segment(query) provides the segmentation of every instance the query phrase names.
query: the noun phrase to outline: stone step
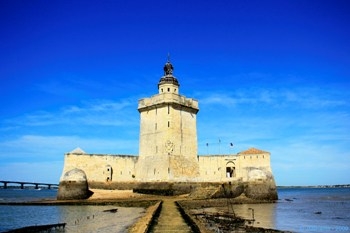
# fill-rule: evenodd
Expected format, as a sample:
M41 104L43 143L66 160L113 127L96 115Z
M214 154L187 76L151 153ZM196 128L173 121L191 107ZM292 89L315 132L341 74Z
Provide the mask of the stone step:
M151 231L153 233L161 233L172 232L191 233L192 231L190 227L189 227L182 217L176 205L174 200L163 200L162 208L159 216L155 224L155 225Z

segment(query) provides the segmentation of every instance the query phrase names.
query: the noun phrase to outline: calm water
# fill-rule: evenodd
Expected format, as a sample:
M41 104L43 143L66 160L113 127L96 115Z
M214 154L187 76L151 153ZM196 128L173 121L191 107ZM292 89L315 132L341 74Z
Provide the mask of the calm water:
M67 223L65 230L65 232L89 232L93 233L98 232L126 232L126 228L130 226L145 213L145 208L131 208L112 206L22 206L0 205L0 232L32 225L39 225L61 223ZM25 201L43 199L55 199L57 190L26 190L0 189L0 202ZM106 210L114 209L118 208L117 213L103 212Z
M236 214L246 218L252 218L252 209L254 210L255 226L257 226L297 232L350 232L350 188L340 188L324 189L316 188L312 189L300 188L295 188L291 189L279 189L279 201L273 204L233 205ZM144 214L145 208L126 208L118 207L118 213L103 212L103 210L117 208L114 206L13 206L5 205L0 207L0 232L7 230L30 225L49 224L63 222L67 222L66 232L122 232ZM0 202L17 201L43 199L54 199L56 195L57 190L6 190L0 189ZM218 211L209 208L205 211Z
M231 205L237 215L247 219L253 219L253 210L255 221L251 224L258 227L268 228L298 232L350 232L350 188L287 188L278 190L279 198L278 203L262 204L253 204ZM228 207L226 208L207 208L203 211L213 212L218 211L227 211L232 209Z

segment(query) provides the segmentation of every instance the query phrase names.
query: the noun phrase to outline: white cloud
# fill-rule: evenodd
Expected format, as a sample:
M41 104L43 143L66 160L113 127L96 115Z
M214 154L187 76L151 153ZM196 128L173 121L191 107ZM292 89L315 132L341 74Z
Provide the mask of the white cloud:
M28 162L18 162L2 163L1 165L0 176L2 180L18 181L35 182L51 183L58 184L63 168L63 159L62 161Z
M199 97L200 109L198 117L198 123L199 154L227 153L232 152L236 153L251 147L256 147L271 152L272 167L279 185L297 184L305 185L312 184L347 183L350 175L350 119L348 93L338 93L332 89L322 90L316 88L282 89L275 89L251 88L232 92L202 93L198 96L203 96L204 101ZM230 141L234 144L234 148L229 148ZM221 146L217 141L221 138ZM208 148L205 143L209 143Z
M47 161L56 160L62 158L63 161L63 154L68 152L78 147L80 147L88 153L98 153L102 154L106 153L113 154L130 154L130 151L137 155L138 141L137 137L134 140L118 138L101 139L97 138L84 138L76 136L53 136L31 135L25 135L11 140L9 140L0 142L0 158L11 161L21 159L25 161L29 160L42 161Z
M138 124L138 114L135 109L136 105L133 100L127 99L123 99L118 102L107 100L96 100L89 102L83 103L79 106L67 106L55 111L39 111L15 118L4 120L2 129L17 126L28 126L32 127L39 126L62 125L90 125L119 126L134 125Z
M290 107L295 108L295 107L305 109L319 109L339 107L350 107L348 100L350 97L348 93L340 93L331 89L323 90L316 88L300 88L288 89L280 88L276 89L268 88L250 87L252 88L238 89L231 92L229 91L221 91L206 93L196 93L200 97L196 97L200 100L200 105L222 105L228 107L235 107L243 105L248 105L252 106L259 104L269 105L271 107L282 107L286 108Z

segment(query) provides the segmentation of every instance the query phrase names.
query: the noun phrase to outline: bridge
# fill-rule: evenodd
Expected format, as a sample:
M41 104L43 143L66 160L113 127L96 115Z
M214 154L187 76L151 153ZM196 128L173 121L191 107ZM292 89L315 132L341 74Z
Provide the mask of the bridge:
M48 189L52 189L50 188L55 187L57 188L60 185L56 184L42 183L33 182L29 182L13 181L0 181L0 183L3 183L3 188L7 190L8 184L19 184L21 189L24 189L24 186L27 185L34 185L35 187L35 189L39 189L39 186L47 186Z

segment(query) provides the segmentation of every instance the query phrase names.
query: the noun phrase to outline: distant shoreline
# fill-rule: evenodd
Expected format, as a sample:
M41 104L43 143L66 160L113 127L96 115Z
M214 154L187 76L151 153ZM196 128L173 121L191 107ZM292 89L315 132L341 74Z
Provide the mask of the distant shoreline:
M302 188L350 188L350 184L338 184L334 185L277 185L276 187L279 189L283 189ZM57 188L53 188L49 189L45 187L40 187L39 189L35 189L35 187L25 187L22 189L18 186L8 186L7 188L3 188L3 186L0 186L0 190L5 190L7 189L12 190L16 189L17 190L39 190L37 191L44 190L51 190L56 191L59 189Z
M304 186L302 185L298 186L300 185L284 186L278 186L276 187L281 189L288 188L350 188L350 184L338 184L336 185L308 185Z

